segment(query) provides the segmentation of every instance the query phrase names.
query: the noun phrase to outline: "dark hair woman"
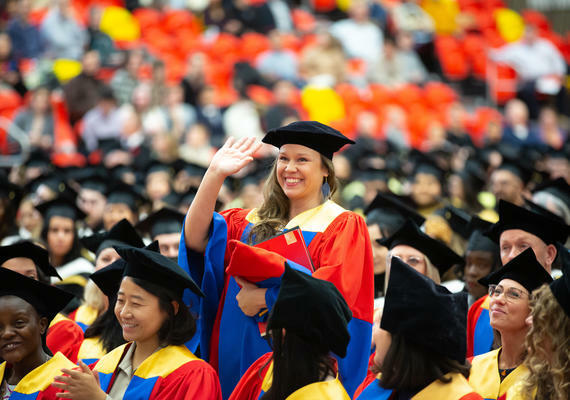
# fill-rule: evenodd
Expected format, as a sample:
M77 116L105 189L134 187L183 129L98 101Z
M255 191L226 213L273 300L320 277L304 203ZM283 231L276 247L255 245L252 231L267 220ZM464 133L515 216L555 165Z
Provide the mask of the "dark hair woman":
M212 367L192 354L184 345L194 334L196 329L195 320L182 301L182 293L188 288L198 295L203 295L192 279L174 262L154 251L130 247L114 247L126 263L116 300L115 314L122 328L124 338L128 343L115 349L100 359L91 371L84 363L80 362L81 371L62 370L67 376L57 376L55 386L66 391L61 397L75 400L144 399L154 400L163 399L175 400L192 398L208 400L221 398L219 383L215 372Z
M330 352L342 356L346 354L346 348L350 339L347 326L351 318L351 312L342 296L332 283L314 278L287 265L282 279L281 288L267 325L272 341L273 352L263 356L252 365L239 382L229 400L288 400L312 398L335 400L346 400L350 398L338 379L336 362Z
M377 399L409 399L472 400L483 399L468 385L469 363L465 360L466 344L466 325L467 303L465 293L451 293L397 258L393 258L390 277L380 328L375 333L376 353L374 359L375 372L381 372L381 376L370 375L357 390L356 398L360 400Z
M72 295L6 268L0 268L0 359L5 361L0 365L0 399L32 398L40 400L57 400L57 391L51 384L62 368L73 368L74 364L61 353L57 353L53 356L45 347L46 336L49 323L62 308L72 299Z
M352 338L345 358L338 358L340 376L349 394L353 392L366 373L373 314L373 269L371 245L365 222L360 216L344 209L329 199L337 187L332 160L333 154L345 145L353 142L336 130L314 121L299 121L268 132L262 141L280 149L266 181L263 204L254 210L230 209L219 214L214 212L215 203L225 178L240 171L250 162L261 145L252 138L235 140L231 137L213 158L187 214L179 252L179 262L195 279L207 293L207 298L194 301L195 309L200 311L200 348L204 357L217 367L224 397L228 397L241 377L253 362L271 349L259 332L259 323L264 323L275 302L286 257L275 252L266 252L251 263L246 260L257 252L258 247L245 245L261 242L291 228L299 227L302 231L316 277L333 282L346 299L353 314L349 329ZM228 275L226 269L232 264L248 265L259 276L266 274L265 280L254 283ZM269 269L276 273L267 276Z

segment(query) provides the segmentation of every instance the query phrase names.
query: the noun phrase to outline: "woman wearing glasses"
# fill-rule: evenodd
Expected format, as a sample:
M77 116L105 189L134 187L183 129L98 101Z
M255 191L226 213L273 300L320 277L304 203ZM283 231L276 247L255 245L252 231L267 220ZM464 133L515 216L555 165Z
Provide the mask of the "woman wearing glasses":
M530 296L533 291L545 283L550 283L552 278L536 259L534 252L529 248L495 272L480 280L481 284L489 286L490 308L490 323L493 329L500 333L502 347L484 354L477 356L473 359L469 382L472 387L485 399L497 399L505 394L511 386L528 374L527 368L521 364L526 356L525 338L530 326Z

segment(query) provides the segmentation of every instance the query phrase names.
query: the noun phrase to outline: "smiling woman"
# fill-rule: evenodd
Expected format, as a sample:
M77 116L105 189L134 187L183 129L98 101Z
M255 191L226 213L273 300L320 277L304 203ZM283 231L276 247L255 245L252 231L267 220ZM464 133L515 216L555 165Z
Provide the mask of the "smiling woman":
M189 399L218 400L221 396L218 379L213 368L193 354L183 345L195 334L195 320L182 301L182 293L188 288L200 297L201 292L192 279L175 263L155 251L127 246L114 248L125 262L114 310L116 317L121 326L123 337L128 343L119 347L102 357L96 364L93 371L80 361L81 371L63 370L64 376L57 377L54 386L65 391L57 396L74 400L163 399L176 400ZM108 279L116 280L111 274Z
M229 396L240 378L257 359L271 350L264 337L264 326L277 298L286 257L253 246L294 226L301 229L315 271L303 268L314 277L332 282L344 297L354 316L348 325L351 338L345 358L338 357L339 375L348 393L352 394L366 373L370 349L373 297L373 269L371 244L364 220L353 212L345 210L330 199L337 187L332 160L333 154L352 141L333 128L314 121L299 121L268 132L262 141L279 149L279 153L267 178L261 207L253 209L230 209L219 214L214 212L215 201L225 179L241 170L250 162L261 145L252 138L235 140L231 137L213 158L187 214L180 246L179 261L207 293L205 299L194 299L193 304L201 318L198 322L199 343L203 356L218 369L224 399ZM261 281L250 282L225 273L229 265L241 270L248 267L254 276L263 276Z
M45 345L46 334L49 323L60 310L72 299L72 295L5 268L0 268L0 358L6 361L0 365L0 398L5 399L10 398L48 400L56 400L58 390L50 386L55 376L59 374L61 368L73 368L74 364L59 352L53 357Z

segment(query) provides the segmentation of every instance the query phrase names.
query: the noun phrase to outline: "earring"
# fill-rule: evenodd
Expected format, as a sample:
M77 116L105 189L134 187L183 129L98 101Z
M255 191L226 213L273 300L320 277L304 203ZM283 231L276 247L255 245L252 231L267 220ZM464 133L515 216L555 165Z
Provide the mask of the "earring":
M326 199L328 199L330 195L330 186L327 180L325 179L321 189L323 196Z

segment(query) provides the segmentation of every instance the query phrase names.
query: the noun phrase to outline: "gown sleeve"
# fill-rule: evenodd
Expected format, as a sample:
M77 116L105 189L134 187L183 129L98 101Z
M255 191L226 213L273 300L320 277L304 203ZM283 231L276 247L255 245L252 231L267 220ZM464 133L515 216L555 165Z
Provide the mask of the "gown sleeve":
M230 396L228 400L257 400L261 393L263 381L267 372L272 353L266 353L250 366L240 380Z
M71 362L76 363L78 359L78 353L84 339L83 331L76 323L68 319L64 319L51 326L48 330L46 340L47 346L53 354L60 352L68 358Z
M195 352L199 344L202 357L206 360L210 359L207 351L210 347L210 340L225 282L226 248L229 239L239 239L246 224L245 218L249 210L231 209L221 213L214 213L209 232L207 247L203 253L198 253L187 247L184 234L185 226L183 226L179 246L178 264L191 276L205 294L203 299L189 290L185 290L183 299L185 304L189 306L194 315L199 316L196 333L187 346L191 351Z
M149 400L191 400L195 399L206 400L222 400L220 385L218 377L212 366L201 360L196 360L185 364L171 373L155 386Z

